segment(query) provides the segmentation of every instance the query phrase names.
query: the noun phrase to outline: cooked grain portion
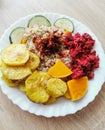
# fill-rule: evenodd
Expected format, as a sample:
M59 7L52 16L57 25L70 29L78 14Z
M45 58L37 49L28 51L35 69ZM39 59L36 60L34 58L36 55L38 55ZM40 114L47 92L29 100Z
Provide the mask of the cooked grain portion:
M65 64L69 65L71 62L71 60L68 48L66 47L68 46L63 43L63 40L65 36L64 30L56 28L57 27L52 27L52 26L50 27L42 26L38 27L39 26L35 27L27 28L24 35L24 39L28 42L26 44L29 50L35 53L40 57L41 61L39 67L36 69L42 71L47 71L50 67L54 65L58 59L61 59Z

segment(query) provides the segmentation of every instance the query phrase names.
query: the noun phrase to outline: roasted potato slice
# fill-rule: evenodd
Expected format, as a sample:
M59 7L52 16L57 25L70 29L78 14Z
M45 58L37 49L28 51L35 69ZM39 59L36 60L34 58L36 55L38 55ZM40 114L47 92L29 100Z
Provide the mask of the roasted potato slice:
M27 92L29 88L30 89L32 90L33 87L35 87L36 83L35 81L37 81L38 73L36 70L35 72L34 72L27 78L25 82L26 90Z
M2 77L1 77L9 87L15 87L17 85L11 81L13 80L8 79L5 75L4 75L2 73Z
M45 87L46 89L46 85L47 81L50 77L47 73L43 72L40 72L36 71L30 76L29 76L25 82L26 88L26 93L30 100L34 101L32 102L42 103L47 102L47 101L49 98L49 94L47 93Z
M40 61L39 57L35 54L31 52L29 54L29 59L27 63L33 72L39 65Z
M4 75L9 79L14 80L19 80L24 78L32 73L30 69L27 65L20 66L16 66L14 67L6 65L3 61L2 63L1 70Z
M18 85L20 91L22 92L26 92L26 90L25 83L23 82Z
M57 99L54 97L52 97L50 96L47 102L44 103L45 105L54 103L54 101L55 103Z
M32 89L32 87L36 87L36 85L40 87L45 87L47 82L47 80L51 77L47 74L48 73L35 71L32 73L33 74L29 76L25 82L26 87L27 89L30 88Z
M38 86L36 87L31 91L31 90L26 91L27 93L28 98L32 101L38 103L43 103L47 102L48 98L49 100L49 95L44 88Z
M55 97L56 98L64 95L67 90L67 86L65 82L60 79L56 78L52 78L48 80L47 84L47 88L46 89L50 96Z
M6 63L7 65L14 66L19 66L24 64L28 61L29 57L29 52L25 45L21 44L12 44L2 50L1 57L5 64Z

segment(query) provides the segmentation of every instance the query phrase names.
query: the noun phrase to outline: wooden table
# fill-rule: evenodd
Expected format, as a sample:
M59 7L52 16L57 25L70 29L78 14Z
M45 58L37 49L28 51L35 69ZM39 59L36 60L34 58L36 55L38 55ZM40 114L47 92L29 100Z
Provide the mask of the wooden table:
M1 90L0 91L0 130L79 130L105 130L105 86L104 84L102 89L94 101L94 102L90 103L87 107L73 115L69 115L64 117L52 118L47 118L39 116L37 116L21 110L20 108L15 105L3 94ZM105 51L105 0L75 0L76 1L70 0L18 0L0 0L0 34L1 36L6 28L7 28L13 23L20 18L27 15L38 12L57 12L59 13L68 15L77 19L91 28L93 32L94 32L101 42L104 49Z

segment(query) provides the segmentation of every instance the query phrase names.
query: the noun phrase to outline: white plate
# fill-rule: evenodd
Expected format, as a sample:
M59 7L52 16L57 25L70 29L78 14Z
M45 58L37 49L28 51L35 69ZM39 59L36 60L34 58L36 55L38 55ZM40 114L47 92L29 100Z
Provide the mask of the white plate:
M0 85L2 90L4 94L6 94L11 101L15 104L19 106L22 110L29 111L29 112L37 115L41 115L47 117L52 117L52 116L56 117L60 116L64 116L68 114L73 114L82 109L82 108L87 106L90 102L94 100L96 96L99 92L100 91L105 78L105 61L104 52L99 41L89 28L88 28L84 25L76 20L76 19L66 16L58 14L52 13L41 13L40 15L43 15L49 19L52 24L56 21L57 18L64 17L70 18L73 21L75 30L74 33L76 32L80 32L81 34L85 33L85 32L90 34L96 41L95 49L100 58L100 66L99 68L95 70L95 75L94 79L89 81L89 86L87 94L80 100L75 102L62 98L58 99L54 104L48 105L37 104L30 101L26 96L26 95L21 92L17 89L15 88L11 88L6 85L2 79L0 79ZM29 19L33 17L34 15L38 15L39 14L33 14L22 18L9 27L5 32L1 38L0 43L0 50L10 44L9 39L9 35L12 30L16 27L21 26L26 27Z

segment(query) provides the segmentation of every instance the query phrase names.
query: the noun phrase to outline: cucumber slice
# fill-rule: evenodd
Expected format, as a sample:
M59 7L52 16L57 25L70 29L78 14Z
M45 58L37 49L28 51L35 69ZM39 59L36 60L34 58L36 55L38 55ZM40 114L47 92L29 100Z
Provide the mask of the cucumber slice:
M29 20L28 25L28 27L30 27L34 25L42 26L41 25L47 26L51 26L51 24L49 20L45 17L41 15L38 15L33 17Z
M14 29L13 28L12 32L11 32L9 37L11 45L13 43L21 43L22 38L25 31L25 28L23 27L18 27Z
M59 18L59 20L58 18L54 24L55 27L65 29L63 30L68 31L73 32L74 30L74 26L71 20L67 18Z

